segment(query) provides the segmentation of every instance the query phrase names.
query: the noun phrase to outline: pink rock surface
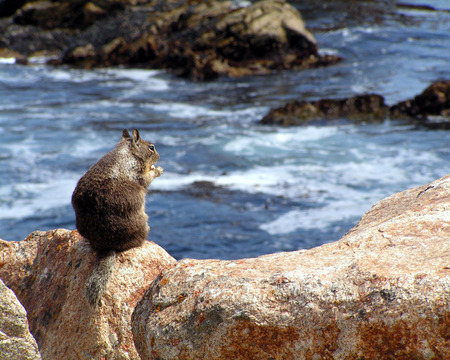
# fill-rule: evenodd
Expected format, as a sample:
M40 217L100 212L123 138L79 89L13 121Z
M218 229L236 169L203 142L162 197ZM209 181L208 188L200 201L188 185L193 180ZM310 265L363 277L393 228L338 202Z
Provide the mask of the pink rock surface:
M450 175L430 184L396 194L375 204L356 226L339 241L312 249L232 261L185 259L156 279L134 311L132 322L136 347L142 359L347 359L450 359Z
M18 242L0 241L0 277L15 293L27 311L30 329L38 344L42 359L134 359L138 358L132 337L130 321L132 312L136 304L157 275L164 269L174 266L176 261L159 246L151 242L146 242L142 247L123 252L117 256L115 267L108 284L103 299L103 304L96 312L91 311L84 296L85 282L96 260L95 254L90 248L87 241L80 236L77 231L59 229L46 232L35 231L26 240Z

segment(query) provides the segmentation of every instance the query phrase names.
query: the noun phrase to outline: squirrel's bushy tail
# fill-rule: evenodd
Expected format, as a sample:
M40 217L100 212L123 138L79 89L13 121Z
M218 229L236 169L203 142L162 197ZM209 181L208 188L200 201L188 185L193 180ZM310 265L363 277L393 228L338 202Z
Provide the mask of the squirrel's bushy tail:
M96 309L103 294L115 264L116 253L113 249L109 251L101 252L97 252L97 260L94 266L92 271L87 280L85 290L85 294L89 304L92 310Z

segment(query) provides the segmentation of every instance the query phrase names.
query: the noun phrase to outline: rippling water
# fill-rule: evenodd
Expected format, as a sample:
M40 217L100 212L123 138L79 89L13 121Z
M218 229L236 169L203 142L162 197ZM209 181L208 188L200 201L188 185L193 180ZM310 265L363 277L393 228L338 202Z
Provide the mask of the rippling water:
M374 125L354 125L344 122L340 125L281 128L260 126L256 123L272 107L277 107L293 99L313 100L326 97L339 98L367 92L381 93L389 104L417 95L434 80L450 77L450 12L410 10L390 6L380 14L366 9L356 21L352 14L339 12L330 5L330 9L304 9L303 16L313 30L322 51L340 54L345 60L338 65L326 68L237 79L223 79L208 83L194 83L157 71L126 69L78 70L37 65L26 67L5 62L0 68L0 239L21 240L33 231L64 227L74 229L75 218L69 201L77 180L88 168L119 141L123 127L139 128L143 138L155 143L161 156L159 164L165 168L165 174L153 182L147 204L151 229L150 238L178 258L188 257L233 259L280 251L307 248L336 240L352 227L373 203L393 193L428 182L450 173L450 134L444 131L429 131L390 121ZM426 1L437 8L445 8L445 1Z

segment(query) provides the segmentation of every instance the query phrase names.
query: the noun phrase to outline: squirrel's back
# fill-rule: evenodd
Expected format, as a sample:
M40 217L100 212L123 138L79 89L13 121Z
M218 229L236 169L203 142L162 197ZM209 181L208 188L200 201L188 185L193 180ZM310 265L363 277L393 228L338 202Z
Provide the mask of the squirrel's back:
M79 233L88 240L97 253L97 260L86 282L85 295L92 309L96 308L103 294L114 266L116 252L139 246L144 242L150 229L147 222L148 218L145 212L145 203L146 189L154 178L160 176L164 171L161 167L155 168L154 164L158 161L159 157L154 145L141 139L138 131L133 129L133 139L125 129L121 140L113 150L104 156L86 172L79 181L72 195L72 203L76 216L76 225Z
M137 130L133 130L133 139L129 136L128 131L124 130L122 138L115 148L103 157L87 171L79 181L72 196L72 202L76 215L76 226L81 235L88 239L93 248L100 251L109 250L120 251L139 246L146 240L149 229L148 218L145 212L145 198L148 186L152 179L149 173L159 159L159 155L153 145L141 139Z

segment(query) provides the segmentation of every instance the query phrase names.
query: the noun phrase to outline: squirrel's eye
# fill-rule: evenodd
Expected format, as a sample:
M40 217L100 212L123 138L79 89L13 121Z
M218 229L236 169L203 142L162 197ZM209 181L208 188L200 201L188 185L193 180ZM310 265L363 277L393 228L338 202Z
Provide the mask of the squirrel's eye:
M149 145L149 149L152 151L156 150L155 149L154 145Z

